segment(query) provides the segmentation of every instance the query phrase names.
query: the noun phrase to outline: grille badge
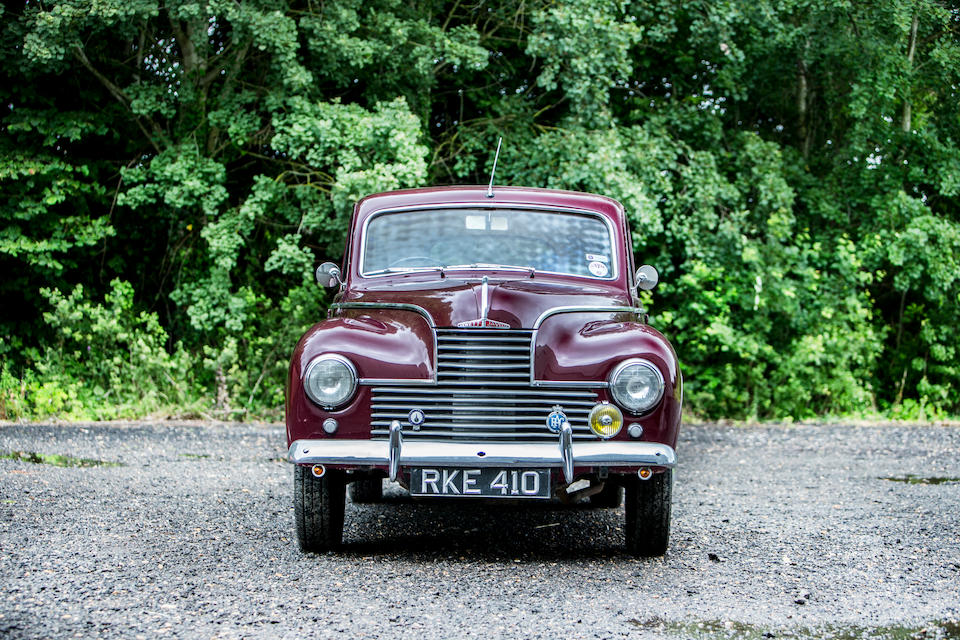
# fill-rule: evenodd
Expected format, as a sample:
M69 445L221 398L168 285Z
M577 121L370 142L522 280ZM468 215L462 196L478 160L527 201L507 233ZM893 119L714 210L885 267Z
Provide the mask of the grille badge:
M546 427L553 433L559 433L563 424L567 422L567 416L563 413L562 406L558 405L554 405L551 412L546 419Z
M420 426L424 423L425 419L425 415L423 411L419 409L414 409L409 412L408 417L409 423L413 426L414 430L419 430Z
M510 324L483 318L479 319L471 320L458 323L457 327L464 328L470 328L474 327L483 328L499 328L508 329Z

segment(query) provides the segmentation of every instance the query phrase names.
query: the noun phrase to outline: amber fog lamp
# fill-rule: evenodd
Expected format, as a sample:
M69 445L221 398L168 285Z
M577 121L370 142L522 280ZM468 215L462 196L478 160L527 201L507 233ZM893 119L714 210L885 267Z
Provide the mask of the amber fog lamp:
M615 402L630 412L636 414L646 413L654 408L662 398L664 390L664 379L658 368L648 361L641 359L632 359L623 362L612 372L609 381L611 394Z
M312 401L324 408L330 409L339 407L347 403L353 396L357 388L358 378L355 367L346 357L335 354L325 354L315 358L308 366L303 381L305 392Z
M326 471L324 465L313 465L311 469L312 475L317 478L320 478L324 476Z
M603 439L608 439L617 435L620 431L623 425L623 417L621 412L616 406L606 403L595 405L591 411L588 419L589 425L594 434Z

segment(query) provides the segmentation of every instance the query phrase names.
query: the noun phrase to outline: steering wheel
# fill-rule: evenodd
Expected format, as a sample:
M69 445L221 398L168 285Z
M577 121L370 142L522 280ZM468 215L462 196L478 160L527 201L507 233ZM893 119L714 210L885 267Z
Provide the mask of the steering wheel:
M397 259L389 263L388 267L399 267L408 262L421 261L425 261L431 264L409 265L412 266L441 266L435 257L427 256L421 256L416 255L412 256L408 256Z

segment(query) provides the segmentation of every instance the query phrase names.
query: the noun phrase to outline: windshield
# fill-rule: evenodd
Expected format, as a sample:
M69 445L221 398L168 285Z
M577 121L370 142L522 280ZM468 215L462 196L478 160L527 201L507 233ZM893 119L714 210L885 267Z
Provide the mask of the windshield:
M409 211L381 214L371 218L367 225L363 242L361 273L366 276L421 269L510 267L540 272L550 272L606 279L615 277L613 246L610 228L600 217L586 214L515 209L474 209L464 208Z

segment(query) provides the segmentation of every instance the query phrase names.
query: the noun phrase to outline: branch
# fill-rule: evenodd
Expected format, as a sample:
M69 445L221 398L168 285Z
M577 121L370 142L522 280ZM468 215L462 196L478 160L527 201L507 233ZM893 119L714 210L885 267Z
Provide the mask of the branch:
M120 88L103 75L92 65L81 46L78 44L73 47L74 54L84 67L88 69L104 86L112 96L113 95L125 108L130 109L130 101ZM145 136L157 153L161 152L160 148L141 122L138 116L134 113L134 120ZM154 128L158 129L157 125L154 122Z
M118 86L113 83L96 69L89 60L81 46L77 43L73 48L73 52L77 58L107 89L124 107L129 107L129 99Z
M189 33L184 31L179 22L170 15L169 21L174 34L175 38L183 56L184 68L187 74L192 74L198 65L198 57L194 44L189 36Z
M456 0L452 8L446 18L441 28L441 32L446 32L448 26L460 4L460 0Z

